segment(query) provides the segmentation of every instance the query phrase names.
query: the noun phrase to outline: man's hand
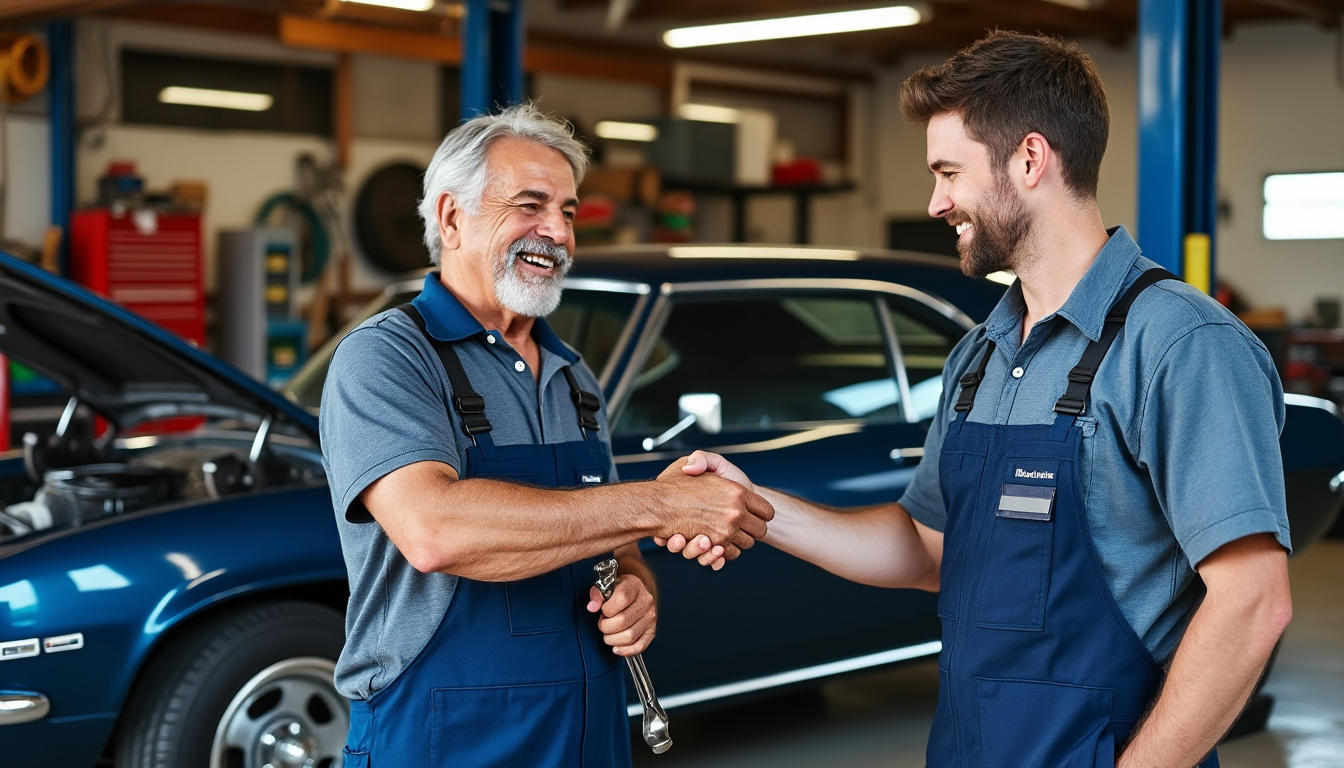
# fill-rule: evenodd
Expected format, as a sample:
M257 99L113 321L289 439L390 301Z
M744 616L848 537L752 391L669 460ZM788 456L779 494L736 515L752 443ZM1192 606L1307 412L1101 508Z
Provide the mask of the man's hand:
M716 558L732 560L766 534L768 522L774 518L774 510L770 503L744 485L717 477L712 473L702 477L683 471L686 463L678 462L671 465L660 474L657 481L673 487L676 495L669 503L663 529L653 537L661 546L673 539L685 543L684 531L696 531L707 549L720 548Z
M722 546L713 545L709 537L703 534L696 535L689 542L685 535L678 533L666 539L655 537L655 542L660 546L666 546L670 552L683 554L683 558L696 560L703 566L708 566L717 571L723 567L728 559L726 549ZM737 483L755 494L757 489L744 472L720 455L697 450L680 463L680 469L685 475L696 476L709 473ZM675 463L665 471L671 471L679 465Z
M618 577L610 598L604 600L597 586L590 587L590 600L586 609L592 613L600 612L598 627L604 636L604 641L619 655L628 657L642 652L648 647L656 632L657 611L656 600L643 581L635 575L623 574Z

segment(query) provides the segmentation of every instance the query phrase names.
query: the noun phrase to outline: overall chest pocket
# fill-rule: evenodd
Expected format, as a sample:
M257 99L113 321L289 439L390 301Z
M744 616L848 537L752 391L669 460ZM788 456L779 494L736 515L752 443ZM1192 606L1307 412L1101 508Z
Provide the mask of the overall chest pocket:
M1056 493L1059 462L1043 460L1009 460L987 521L989 531L983 553L984 569L976 605L975 622L979 627L1024 631L1039 631L1043 629L1051 576L1056 518Z

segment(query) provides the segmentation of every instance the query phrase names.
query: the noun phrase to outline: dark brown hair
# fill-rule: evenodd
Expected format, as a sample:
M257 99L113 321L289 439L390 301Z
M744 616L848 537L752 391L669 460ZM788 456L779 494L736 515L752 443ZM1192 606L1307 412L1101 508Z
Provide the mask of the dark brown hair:
M918 70L902 84L900 94L902 116L910 123L926 126L932 117L947 113L959 114L971 138L987 146L996 169L1002 169L1027 133L1040 132L1060 157L1063 180L1075 194L1095 198L1100 166L1108 138L1109 112L1103 86L1092 59L1076 44L1052 37L997 30L953 55L943 64Z

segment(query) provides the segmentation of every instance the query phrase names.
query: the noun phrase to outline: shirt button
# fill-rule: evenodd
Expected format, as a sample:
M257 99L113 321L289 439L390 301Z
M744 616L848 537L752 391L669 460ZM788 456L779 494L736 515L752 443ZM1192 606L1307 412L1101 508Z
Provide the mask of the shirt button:
M524 362L520 360L515 362L514 366L515 370L519 372L523 372L526 368L526 366Z
M486 338L488 343L490 344L494 344L496 340L495 341L495 337L491 334L488 334Z
M1015 378L1021 378L1024 374L1024 369L1021 367L1017 367L1012 370L1011 375Z

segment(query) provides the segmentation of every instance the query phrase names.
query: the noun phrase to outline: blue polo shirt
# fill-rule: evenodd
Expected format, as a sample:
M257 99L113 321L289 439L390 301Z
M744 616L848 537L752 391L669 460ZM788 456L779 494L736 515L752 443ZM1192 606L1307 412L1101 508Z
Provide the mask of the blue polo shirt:
M376 480L403 466L422 461L443 462L461 473L463 452L473 444L450 401L451 387L436 351L406 313L394 309L369 319L347 335L335 350L323 391L320 415L321 441L351 592L346 619L346 645L336 667L336 685L343 695L363 700L395 679L429 641L450 604L458 577L441 573L422 574L409 565L358 498ZM495 445L555 443L584 440L563 368L571 365L581 389L600 395L602 390L594 375L539 317L531 333L540 348L540 376L534 380L533 372L498 331L485 329L440 281L437 273L431 273L413 303L423 316L428 333L437 340L452 342L474 391L484 397ZM605 406L599 414L600 438L610 449ZM616 481L614 463L605 479Z
M1096 374L1086 415L1078 418L1084 436L1079 468L1087 516L1104 574L1123 614L1160 664L1168 662L1203 591L1192 568L1221 545L1251 534L1272 533L1286 549L1290 544L1279 436L1285 408L1280 380L1266 347L1224 307L1185 283L1167 280L1148 288L1133 304L1126 323ZM945 527L946 511L937 475L943 439L959 389L959 378L979 363L988 338L997 344L968 419L989 424L1049 424L1055 420L1054 405L1067 386L1067 375L1090 342L1099 338L1109 308L1143 271L1154 267L1122 226L1117 228L1062 307L1034 325L1024 343L1020 333L1026 310L1019 283L1010 288L985 323L975 328L953 349L943 375L943 394L925 445L925 458L900 502L916 520L939 531Z

